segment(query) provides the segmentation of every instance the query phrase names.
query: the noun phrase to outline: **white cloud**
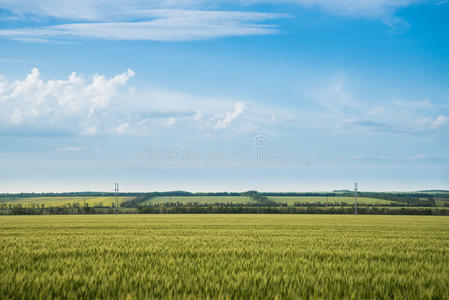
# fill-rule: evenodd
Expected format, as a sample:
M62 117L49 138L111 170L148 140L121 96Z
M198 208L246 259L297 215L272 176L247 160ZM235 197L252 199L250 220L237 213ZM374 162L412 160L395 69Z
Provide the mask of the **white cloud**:
M398 9L422 2L430 2L425 0L337 0L281 0L282 2L295 3L308 7L316 7L332 14L347 16L376 18L381 18L391 15ZM259 2L272 2L268 0L262 0Z
M103 75L96 74L86 79L73 72L67 79L59 80L55 79L46 81L41 79L39 70L34 67L25 79L8 82L4 77L0 78L0 126L16 126L20 125L32 127L41 126L41 127L62 129L61 126L72 131L94 136L97 131L95 124L94 114L109 105L110 101L118 95L120 87L124 86L130 78L134 76L134 72L130 69L123 73L107 78Z
M121 134L125 133L126 129L129 127L129 123L128 122L124 122L126 123L123 123L116 127L116 133L120 135Z
M404 101L395 99L394 101L393 99L393 104L398 107L405 108L409 109L409 108L413 109L430 107L432 105L430 101L427 99L426 99L422 101Z
M310 97L320 107L321 117L317 111L314 114L321 124L317 124L313 119L307 121L315 127L332 128L334 135L345 133L364 132L390 134L421 134L439 130L449 123L449 118L444 108L433 103L426 99L419 101L407 101L395 99L388 101L380 101L377 99L369 99L369 95L353 93L353 89L349 89L350 83L344 74L339 71L339 74L327 83L320 84L316 90ZM321 120L333 120L328 123ZM379 104L373 105L373 102Z
M356 108L359 104L354 98L351 93L347 86L346 77L344 73L340 72L332 78L330 83L325 87L320 87L312 96L315 102L321 106L334 113L340 115L342 115L345 110Z
M385 107L383 106L374 106L368 113L368 115L379 115L383 113L385 109Z
M193 115L193 120L198 121L202 119L203 115L201 111L199 110L198 109L195 113L194 117Z
M422 134L437 130L449 123L449 119L445 115L441 115L435 118L429 117L421 111L415 110L404 112L399 111L393 107L385 107L385 110L379 114L370 114L370 112L364 114L362 110L354 116L348 118L344 118L337 130L344 132L357 130L357 128L373 132L395 134Z
M167 1L155 0L110 0L106 2L85 0L80 1L72 0L62 0L58 1L44 0L37 1L27 0L0 0L0 7L12 11L18 15L29 14L45 17L51 17L75 20L118 20L131 17L144 16L146 12L156 9L182 9L219 8L220 4L227 4L231 3L243 6L260 3L270 3L277 4L281 3L302 5L307 8L318 8L329 13L338 15L364 17L383 17L394 13L398 9L419 3L429 2L438 4L442 0L330 0L227 0L219 2L214 2L203 0L171 0Z
M170 117L166 119L165 124L166 126L170 126L174 125L177 121L175 118L171 117Z
M389 160L390 158L389 156L385 155L372 155L358 154L351 157L354 160Z
M432 160L439 160L442 158L440 157L431 155L423 154L416 154L414 155L408 156L409 160L420 161L427 160L425 161Z
M245 123L240 126L239 131L246 134L250 134L254 132L259 127L255 124L250 122L246 123Z
M422 154L417 154L409 156L409 159L412 160L422 160L427 158L429 156Z
M433 0L281 0L228 0L220 2L213 2L202 0L163 1L149 0L120 0L98 1L84 0L80 1L70 0L53 1L49 0L34 1L30 0L0 0L0 8L11 12L13 17L20 19L32 18L34 22L33 27L20 27L0 30L0 36L16 40L30 42L45 42L76 37L122 40L184 41L232 36L278 34L278 29L267 21L286 17L286 14L245 11L231 11L221 9L224 7L228 8L230 3L239 8L246 8L250 5L259 3L288 4L295 4L306 8L317 8L329 14L354 17L378 19L392 28L403 27L405 22L393 15L399 9L419 3L440 3ZM59 25L44 26L49 18L57 18Z
M83 151L84 149L83 147L73 146L69 146L67 147L61 147L55 150L55 152L76 152Z
M393 103L374 106L370 103L361 101L344 87L344 82L330 82L331 89L321 88L322 96L317 96L318 111L314 106L309 110L293 110L276 106L266 107L251 101L251 110L246 112L248 104L231 98L219 98L200 96L158 89L153 87L135 91L130 95L129 79L135 75L132 70L110 77L100 74L96 74L86 77L73 73L64 79L43 80L38 69L33 69L23 80L9 81L0 76L0 130L9 134L56 132L62 134L94 136L95 135L135 135L144 136L174 132L185 135L195 131L207 134L223 134L217 130L227 129L223 133L245 134L267 126L274 127L288 124L289 128L307 128L311 130L332 130L334 134L349 133L358 133L419 134L441 130L449 123L449 118L445 112L429 102L428 106L433 110L418 108L404 108Z
M96 135L98 131L96 127L94 126L83 126L83 127L79 133L80 135L87 136L92 136Z
M16 108L14 111L14 112L11 117L10 122L13 124L17 124L21 122L22 120L22 114L20 110Z
M12 37L11 39L16 41L32 43L51 43L51 41L47 39L40 38L28 37Z
M10 132L7 134L29 134L36 135L54 132L58 134L91 136L100 135L135 135L144 136L167 133L163 131L190 133L194 131L210 134L217 129L228 129L223 133L232 132L239 134L248 132L269 118L275 113L285 120L289 119L283 111L275 107L265 107L253 104L251 113L243 114L248 104L232 99L207 97L151 88L140 90L133 89L133 93L129 94L130 87L126 85L135 73L130 69L124 73L109 77L100 74L96 74L86 77L73 73L64 79L46 80L42 78L38 69L34 68L23 80L7 81L4 77L0 77L0 132Z
M241 102L237 102L234 107L234 111L232 112L227 112L224 118L225 119L220 120L214 125L214 129L222 129L227 127L236 119L243 113L246 108L246 104Z
M288 114L292 111L275 106L265 106L253 102L246 104L248 102L237 101L231 98L220 98L208 96L201 96L165 90L154 88L143 90L137 92L136 96L129 100L126 107L122 108L122 112L126 113L132 121L129 129L126 133L142 135L162 133L165 130L170 130L171 135L175 131L180 134L193 134L193 132L209 135L234 134L244 134L248 128L265 124L267 119L271 117L272 113L276 113L282 122L292 119ZM249 105L252 110L243 113ZM223 129L218 132L217 129Z
M436 129L437 129L449 123L449 117L448 117L444 115L439 115L435 120L431 121L431 128Z
M42 0L38 1L30 0L0 0L0 7L11 11L19 16L26 14L41 17L52 17L60 19L77 20L95 20L99 21L118 20L125 18L135 17L141 15L146 11L159 8L182 8L195 7L203 1L201 0L179 0L175 1L147 0L113 0L103 1L81 0L61 0L57 1L49 0Z
M0 36L18 39L36 39L41 40L58 38L78 37L119 40L142 40L165 41L185 41L234 36L275 34L279 32L274 26L260 22L286 16L281 14L269 13L226 11L176 10L159 9L153 10L138 11L134 14L146 16L144 20L137 21L133 20L119 21L79 23L70 23L58 25L27 28L4 29L0 31Z

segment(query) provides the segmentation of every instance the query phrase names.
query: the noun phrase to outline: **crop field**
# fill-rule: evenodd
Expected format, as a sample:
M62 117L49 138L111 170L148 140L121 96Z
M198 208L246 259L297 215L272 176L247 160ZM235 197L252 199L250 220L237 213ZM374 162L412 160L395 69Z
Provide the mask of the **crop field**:
M182 204L190 203L207 204L224 203L229 204L236 204L255 203L255 201L249 197L241 196L158 196L150 199L143 204L183 203ZM268 198L280 203L285 203L288 205L293 205L296 203L326 203L327 199L329 204L340 205L344 203L351 205L354 204L354 197L343 197L335 196L326 198L321 196L269 196ZM395 202L387 200L363 197L358 197L358 203L362 205L388 205Z
M437 206L442 207L449 207L449 198L436 198L435 201Z
M296 203L320 203L324 204L328 201L329 204L340 205L343 203L350 204L354 204L354 197L344 197L334 196L330 197L320 196L269 196L268 198L277 202L282 203L287 203L287 205L293 205ZM395 202L387 200L372 198L362 197L358 197L358 203L362 205L388 205Z
M230 204L242 204L256 202L249 197L243 196L158 196L160 197L155 197L148 200L143 204L154 204L175 203L179 203L186 204L190 203L207 204L223 203Z
M112 207L115 200L114 196L106 196L76 197L60 196L62 197L26 197L22 198L16 197L14 201L15 204L20 204L24 207L28 207L35 206L41 207L43 205L46 207L63 207L69 205L78 204L83 207L85 202L87 204L91 207L95 206ZM119 203L133 199L135 197L127 197L119 196ZM3 203L13 203L13 199L3 199Z
M391 298L404 299L449 299L449 217L302 215L104 215L100 216L78 215L74 216L0 216L0 293L4 299L60 298L113 299L172 298L250 298L271 299L277 298L294 299L302 298L353 299Z

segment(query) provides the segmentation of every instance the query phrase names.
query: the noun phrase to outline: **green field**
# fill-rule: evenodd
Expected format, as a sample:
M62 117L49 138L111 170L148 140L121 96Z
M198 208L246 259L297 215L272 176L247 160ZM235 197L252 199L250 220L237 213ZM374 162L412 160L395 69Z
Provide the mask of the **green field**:
M269 196L268 198L277 202L282 203L287 203L288 206L293 205L296 203L321 203L325 204L328 201L329 204L340 205L343 203L350 204L354 204L354 197L343 197L335 196L331 197L319 196ZM372 198L362 197L358 197L358 203L362 205L387 205L395 202L387 200Z
M20 204L24 207L29 207L36 206L40 207L43 205L46 207L62 207L75 204L78 204L83 207L85 203L92 207L96 206L111 207L115 200L115 196L88 196L84 197L80 196L75 197L62 196L58 197L16 197L13 204ZM135 197L127 197L119 196L119 203L133 199ZM1 203L6 203L10 204L13 203L13 199L1 199L4 201Z
M158 196L148 200L143 204L155 204L176 203L189 204L187 203L210 204L220 203L233 204L255 203L255 201L249 197L241 196ZM319 203L326 203L327 198L322 196L269 196L268 198L280 203L285 203L288 205L293 205L296 203L310 203L314 204ZM362 205L388 205L395 202L379 199L372 198L360 197L357 202ZM354 204L354 197L342 197L337 196L333 197L328 197L328 204L340 205L343 203L350 204L350 205Z
M0 216L0 292L3 299L62 298L76 299L210 298L223 298L296 299L300 298L351 299L393 298L400 299L449 299L449 217L293 215L112 215L98 216L73 216Z
M148 200L143 204L156 204L175 203L179 203L186 204L190 203L207 204L223 203L230 204L242 204L254 202L250 197L242 196L161 196L157 197L153 197Z
M436 198L435 201L437 206L442 207L449 207L449 198Z

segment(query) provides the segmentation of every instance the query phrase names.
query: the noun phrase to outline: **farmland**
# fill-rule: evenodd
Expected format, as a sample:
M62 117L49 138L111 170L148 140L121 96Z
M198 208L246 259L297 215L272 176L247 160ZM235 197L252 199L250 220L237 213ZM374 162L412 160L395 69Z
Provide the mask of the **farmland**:
M217 203L224 204L244 204L254 202L250 197L244 196L160 196L151 198L143 204L155 204L176 203L187 204L191 203L206 204L213 204Z
M113 207L114 199L114 194L105 192L46 193L12 194L0 194L0 215L41 215L64 214L80 214L143 213L147 214L172 213L243 213L310 214L352 214L354 210L354 193L350 191L295 193L262 193L257 191L237 192L220 192L216 193L204 192L193 193L184 191L178 191L158 192L142 193L123 193L118 195L120 204L118 208ZM424 193L418 192L396 193L360 192L358 198L359 214L426 215L449 215L449 193Z
M71 206L76 205L83 206L87 205L91 207L99 206L106 207L112 207L114 202L114 196L85 196L87 197L80 196L76 197L63 196L58 197L26 197L6 198L2 199L4 203L12 204L13 202L15 205L19 204L23 207L30 207L35 206L40 207L44 204L44 207L60 207ZM119 196L119 202L121 203L133 199L134 197Z
M436 200L435 201L437 206L444 207L449 207L449 198L436 198Z
M279 203L286 203L287 205L302 204L306 203L315 204L319 203L323 204L342 205L342 204L353 205L355 201L353 197L347 197L335 196L331 197L317 196L269 196L268 198L275 201ZM358 203L362 205L389 205L395 203L392 201L386 200L373 198L363 197L358 197Z
M159 204L174 203L187 204L191 203L204 204L237 204L256 203L251 197L245 196L159 196L148 199L144 204ZM310 203L308 204L316 204L320 203L323 204L328 203L331 205L354 205L354 197L349 197L335 196L331 197L317 196L270 196L267 198L276 202L290 205ZM395 202L392 201L365 197L358 197L358 203L362 205L389 205Z
M99 216L79 215L75 216L0 216L0 290L3 299L16 298L167 298L316 298L395 298L402 299L431 298L447 299L449 294L449 217L402 216L259 215L139 215Z

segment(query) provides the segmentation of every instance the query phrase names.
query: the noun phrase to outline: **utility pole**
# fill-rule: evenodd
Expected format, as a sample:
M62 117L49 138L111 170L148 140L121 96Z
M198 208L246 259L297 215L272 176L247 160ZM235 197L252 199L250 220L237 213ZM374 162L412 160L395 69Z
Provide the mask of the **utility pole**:
M355 215L359 214L358 213L358 183L356 183L358 182L354 183L354 197L355 203L354 201Z

